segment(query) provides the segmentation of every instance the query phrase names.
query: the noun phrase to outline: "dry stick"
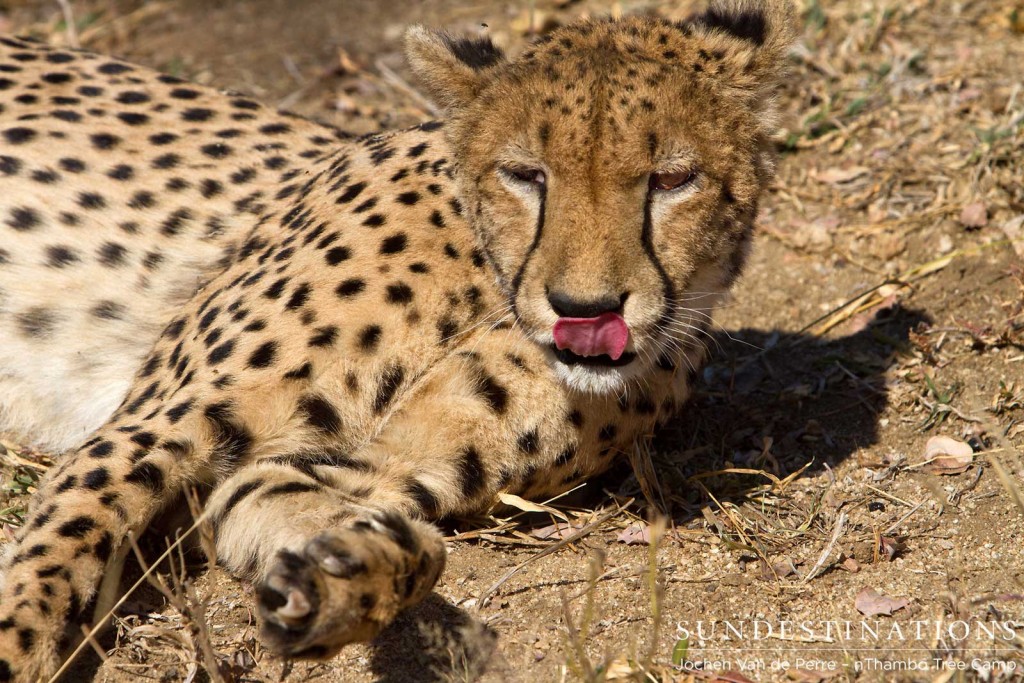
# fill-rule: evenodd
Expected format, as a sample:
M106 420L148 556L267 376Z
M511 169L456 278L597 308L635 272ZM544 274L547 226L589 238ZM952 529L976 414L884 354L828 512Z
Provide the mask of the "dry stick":
M73 11L68 0L57 0L62 12L66 27L68 41L73 48L79 49L81 46L78 36Z
M805 584L813 578L823 566L827 560L843 532L847 520L847 516L845 512L841 512L834 526L832 537L826 546L815 564L801 582Z
M555 552L560 549L583 538L591 533L602 524L621 512L635 500L631 498L623 505L608 511L592 522L570 536L550 546L544 550L530 557L507 572L481 595L478 604L478 609L486 606L493 594L510 578L528 565Z
M106 622L118 608L122 606L138 587L148 580L149 576L160 563L167 558L182 541L198 528L199 524L205 520L207 513L204 512L203 516L190 527L172 544L157 559L152 566L145 570L143 574L89 631L88 638L93 638L104 627ZM56 683L62 674L66 671L88 643L88 639L82 641L67 658L55 674L49 679L48 683Z

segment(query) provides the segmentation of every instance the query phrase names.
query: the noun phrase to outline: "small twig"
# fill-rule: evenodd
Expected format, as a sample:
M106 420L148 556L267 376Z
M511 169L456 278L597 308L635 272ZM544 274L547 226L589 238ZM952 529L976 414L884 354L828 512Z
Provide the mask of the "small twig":
M815 564L805 576L801 583L806 584L817 575L827 560L842 534L845 528L847 517L846 512L840 512L833 529L832 537L822 552Z
M77 33L77 28L72 8L70 4L69 0L56 0L61 9L66 27L68 41L71 46L77 49L81 47Z
M390 86L414 100L418 105L432 116L437 117L442 114L441 110L409 84L383 62L379 59L374 62L375 68L380 72L385 82Z
M596 520L564 539L535 554L509 570L503 575L481 595L477 604L478 609L486 606L495 592L510 578L528 565L557 551L562 548L578 541L591 533L605 522L621 512L632 503L634 499L630 499L623 505L612 509L599 516Z

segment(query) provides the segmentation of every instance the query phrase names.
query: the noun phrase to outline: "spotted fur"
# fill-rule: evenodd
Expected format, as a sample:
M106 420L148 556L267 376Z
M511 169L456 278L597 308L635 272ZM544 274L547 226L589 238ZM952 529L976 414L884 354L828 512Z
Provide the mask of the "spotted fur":
M46 477L15 542L6 545L0 600L0 680L35 680L54 672L111 561L130 533L138 534L190 484L211 490L208 507L220 563L254 582L263 641L286 656L326 657L348 642L370 639L402 609L428 594L444 567L445 547L430 519L488 509L502 490L533 497L556 494L599 472L685 402L702 359L710 311L741 271L760 195L770 176L771 92L790 30L790 7L774 2L717 4L706 14L682 25L649 18L583 22L559 29L511 62L490 42L458 39L416 27L408 35L409 61L446 113L445 121L354 140L332 129L108 57L0 38L0 427L67 454ZM626 362L566 357L551 345L555 305L583 312L616 306L631 328ZM671 193L656 189L651 175L686 168L692 181Z

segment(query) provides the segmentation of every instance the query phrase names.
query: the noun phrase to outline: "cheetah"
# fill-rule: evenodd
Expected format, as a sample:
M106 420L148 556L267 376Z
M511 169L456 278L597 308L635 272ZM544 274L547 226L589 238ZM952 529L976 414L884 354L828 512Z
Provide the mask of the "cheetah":
M205 490L218 563L254 584L261 641L285 657L326 658L350 642L370 640L402 610L427 596L444 569L446 550L435 520L487 510L503 490L531 498L555 495L598 473L684 404L701 366L711 314L740 273L749 250L759 198L773 174L774 87L778 86L795 19L789 0L714 0L707 11L681 23L646 16L582 21L554 30L511 59L491 42L413 26L405 37L410 66L445 116L407 130L354 138L326 126L105 56L13 38L0 38L0 428L64 455L45 477L15 540L5 547L0 584L0 681L45 679L57 670L105 575L115 571L128 539L180 502L185 486Z

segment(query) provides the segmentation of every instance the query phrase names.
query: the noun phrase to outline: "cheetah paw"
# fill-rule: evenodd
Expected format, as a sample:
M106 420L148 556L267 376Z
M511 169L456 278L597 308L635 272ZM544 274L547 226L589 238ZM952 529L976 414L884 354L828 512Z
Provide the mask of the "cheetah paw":
M321 533L306 544L301 552L281 551L257 590L262 641L274 652L293 657L323 658L331 656L348 643L371 640L404 608L423 599L439 578L445 562L445 550L439 534L433 526L391 514L379 514L367 520L360 520L346 528Z

